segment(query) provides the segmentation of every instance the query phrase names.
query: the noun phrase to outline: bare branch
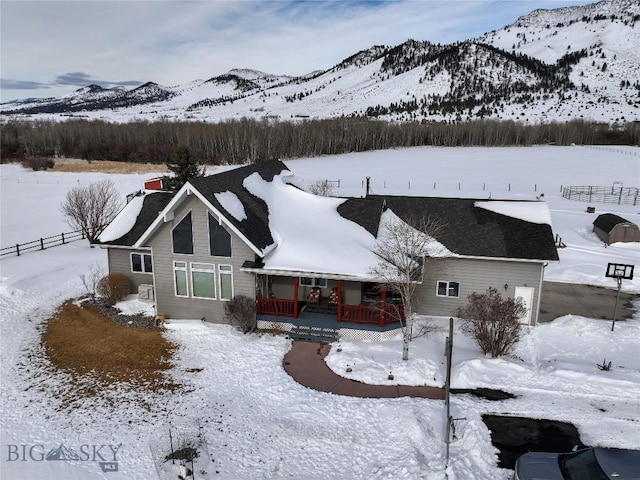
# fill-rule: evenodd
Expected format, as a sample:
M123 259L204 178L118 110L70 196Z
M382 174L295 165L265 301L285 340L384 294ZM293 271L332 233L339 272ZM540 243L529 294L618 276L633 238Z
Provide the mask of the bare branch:
M90 242L95 241L102 232L115 217L122 207L122 201L114 183L109 179L84 186L75 187L68 192L60 208L69 226L75 230L81 230Z
M399 218L390 210L386 210L382 215L377 244L374 250L379 259L378 264L369 272L372 276L387 284L387 288L399 295L401 299L403 307L400 318L403 335L403 359L408 360L408 346L412 336L412 325L413 321L412 302L416 288L423 281L425 266L429 258L446 256L451 253L440 243L435 238L443 227L439 221L430 217L422 217L408 223Z

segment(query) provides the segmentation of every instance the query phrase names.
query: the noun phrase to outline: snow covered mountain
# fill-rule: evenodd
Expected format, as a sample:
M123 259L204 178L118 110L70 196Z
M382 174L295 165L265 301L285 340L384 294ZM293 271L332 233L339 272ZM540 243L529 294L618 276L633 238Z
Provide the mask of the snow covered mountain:
M509 119L532 123L578 119L619 124L640 120L640 3L636 0L604 0L590 5L549 10L536 10L503 28L463 42L447 45L411 40L396 46L375 46L355 54L326 71L317 71L301 77L277 76L249 69L233 69L225 74L172 87L165 87L149 82L130 91L119 86L108 90L92 84L60 98L1 104L0 113L3 117L40 118L81 117L123 122L134 120L193 120L214 122L242 118L271 119L328 118L344 116L374 117L386 120L409 121L467 120L480 118Z

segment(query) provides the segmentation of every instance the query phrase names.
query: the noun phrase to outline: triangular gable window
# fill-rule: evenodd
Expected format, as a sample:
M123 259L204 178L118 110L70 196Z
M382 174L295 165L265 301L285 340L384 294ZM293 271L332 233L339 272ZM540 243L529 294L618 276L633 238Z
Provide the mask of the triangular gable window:
M227 257L231 257L231 235L210 213L208 217L209 224L210 253L212 256Z
M193 254L192 216L190 211L172 231L173 249L173 253L180 254Z

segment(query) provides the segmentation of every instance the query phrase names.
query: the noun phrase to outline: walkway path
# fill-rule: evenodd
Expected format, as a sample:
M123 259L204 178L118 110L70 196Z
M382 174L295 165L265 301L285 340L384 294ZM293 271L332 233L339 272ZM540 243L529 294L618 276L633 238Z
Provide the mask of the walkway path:
M435 399L445 399L445 390L441 388L425 386L397 386L371 385L344 378L333 372L326 364L324 360L330 349L331 345L302 341L294 341L291 349L284 357L283 362L285 371L299 383L305 386L319 391L341 395L369 398L393 398L405 396Z

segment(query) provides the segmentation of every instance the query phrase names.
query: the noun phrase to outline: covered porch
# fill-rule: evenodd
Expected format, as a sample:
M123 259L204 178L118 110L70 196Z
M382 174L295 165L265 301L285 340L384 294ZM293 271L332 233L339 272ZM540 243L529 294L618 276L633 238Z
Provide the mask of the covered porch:
M386 285L364 282L316 277L287 277L258 275L257 282L256 312L259 321L282 321L302 325L324 326L330 328L339 328L348 324L348 328L383 329L388 326L392 329L398 328L405 317L402 303L388 291Z

